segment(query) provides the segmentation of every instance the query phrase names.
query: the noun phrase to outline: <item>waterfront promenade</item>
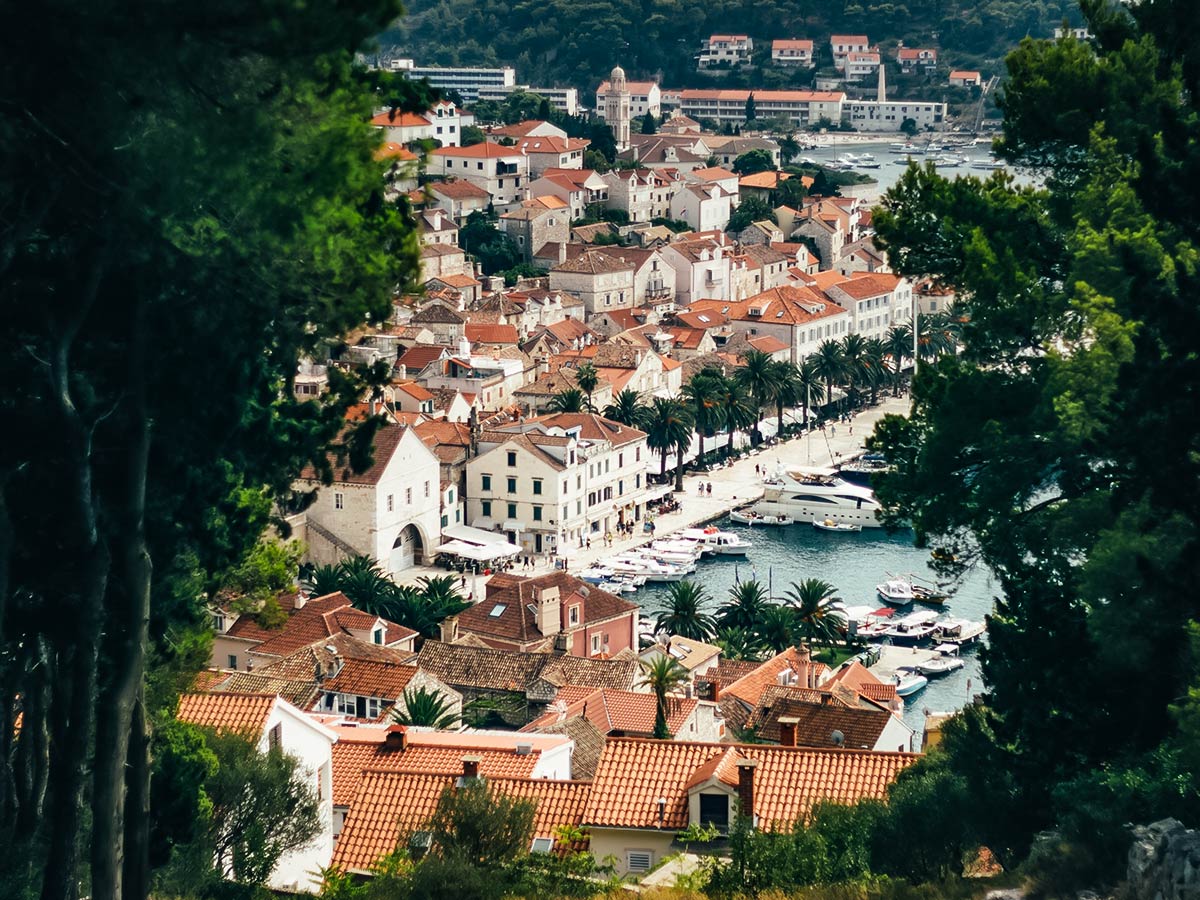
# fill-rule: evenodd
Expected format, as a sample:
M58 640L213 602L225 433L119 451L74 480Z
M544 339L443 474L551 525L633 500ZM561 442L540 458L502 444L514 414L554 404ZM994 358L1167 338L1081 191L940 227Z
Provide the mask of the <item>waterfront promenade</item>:
M823 433L819 431L768 446L727 466L707 472L685 474L683 492L675 494L681 508L676 512L658 516L653 520L656 528L653 536L638 530L630 537L613 536L612 544L607 546L602 534L593 536L591 548L569 548L566 556L569 571L577 572L618 553L668 536L674 532L718 519L731 510L761 497L763 476L773 473L778 466L791 467L804 466L827 467L862 452L865 439L871 434L877 421L887 413L908 414L909 402L907 395L898 398L884 397L878 405L852 416L850 424L837 423ZM421 576L447 575L445 570L435 567L413 567L399 578L400 583L415 583ZM552 564L547 557L538 557L533 567L516 566L511 572L518 575L542 574L552 570ZM488 579L467 577L468 591L476 596L482 596L482 584ZM712 485L712 495L699 496L700 483Z

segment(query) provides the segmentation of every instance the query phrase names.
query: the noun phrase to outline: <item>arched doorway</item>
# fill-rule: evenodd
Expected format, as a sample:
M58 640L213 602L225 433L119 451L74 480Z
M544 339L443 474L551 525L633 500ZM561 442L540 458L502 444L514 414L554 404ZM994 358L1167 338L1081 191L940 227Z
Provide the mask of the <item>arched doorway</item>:
M393 545L389 561L389 568L393 573L400 572L415 565L423 554L423 540L419 531L415 525L409 524L401 530Z

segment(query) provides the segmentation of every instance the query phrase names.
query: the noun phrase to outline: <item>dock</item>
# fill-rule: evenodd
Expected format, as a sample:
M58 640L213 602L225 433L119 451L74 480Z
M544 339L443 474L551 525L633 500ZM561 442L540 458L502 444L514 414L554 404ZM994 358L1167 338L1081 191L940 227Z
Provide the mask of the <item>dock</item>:
M870 667L870 671L883 682L894 682L898 670L903 667L910 667L918 665L941 655L930 649L915 647L905 647L890 645L884 645L879 648L880 653L879 660Z

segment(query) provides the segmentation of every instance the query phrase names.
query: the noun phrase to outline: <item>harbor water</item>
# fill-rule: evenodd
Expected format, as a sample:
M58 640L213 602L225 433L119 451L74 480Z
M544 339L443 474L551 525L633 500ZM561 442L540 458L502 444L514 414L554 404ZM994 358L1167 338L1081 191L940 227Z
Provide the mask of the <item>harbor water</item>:
M846 606L884 606L874 587L890 576L915 576L918 583L937 584L936 577L929 566L929 551L913 547L913 534L907 530L890 534L882 529L866 529L859 533L820 532L807 523L780 527L746 526L735 524L726 519L714 523L724 530L736 532L753 544L745 557L709 556L701 560L691 578L701 583L713 599L706 612L715 613L737 581L755 579L769 588L776 599L782 599L792 583L807 578L819 578L831 583ZM925 712L950 712L961 708L983 689L976 646L962 650L965 667L949 674L930 678L928 687L905 699L904 720L921 735ZM948 614L980 622L991 609L996 589L986 570L974 569L946 589L953 592L943 608ZM644 615L653 616L663 604L671 585L651 582L635 593L624 595L641 605ZM898 609L898 616L916 609L937 609L920 605Z

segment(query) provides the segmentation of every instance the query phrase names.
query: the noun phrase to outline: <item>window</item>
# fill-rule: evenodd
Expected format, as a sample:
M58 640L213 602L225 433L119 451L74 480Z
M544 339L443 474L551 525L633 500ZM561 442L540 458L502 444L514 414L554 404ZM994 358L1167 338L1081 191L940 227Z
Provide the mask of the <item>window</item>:
M429 499L430 495L430 483L427 479L424 483L424 497Z
M601 647L601 634L593 634L591 638L591 650L592 654L599 654Z
M517 477L507 477L507 492L511 494L517 492Z
M227 660L228 664L228 668L236 670L238 666L238 660L237 655L229 655Z
M635 476L635 487L641 489L641 478L640 474Z
M379 627L373 630L372 637L373 643L380 645L384 644L385 634L385 628Z
M334 505L335 509L340 510L344 509L344 494L341 492L334 492Z
M282 737L282 723L278 723L270 729L268 736L268 742L269 750L279 751L281 749Z
M618 496L623 496L624 490L623 484L623 480L618 480L618 488L617 492Z
M564 520L568 517L569 513L569 505L565 503L562 507L562 519Z
M455 503L455 491L453 487L449 489L447 496L447 502L451 504Z
M578 625L580 620L580 608L578 604L569 607L569 625Z
M565 494L569 491L569 484L568 480L564 479L562 486L562 493Z
M406 501L405 499L406 505L412 505L412 487L406 489L405 493Z
M386 507L388 512L394 511L394 498L392 494L388 494L386 500Z
M651 851L645 850L627 850L627 870L630 872L646 872L651 868L653 855Z
M507 503L507 517L510 519L515 519L517 515L517 503Z
M382 701L378 698L367 698L366 703L366 708L367 718L373 719L378 718L382 711Z
M448 524L448 515L441 515L441 527L445 528Z
M641 456L641 451L640 447L635 449L635 462L640 462Z
M538 495L542 494L542 479L533 479L533 494Z
M539 837L533 839L531 847L531 853L537 853L548 854L552 851L554 844L554 838Z
M507 604L501 603L497 603L489 613L489 617L499 618L507 609Z
M517 453L514 451L507 451L507 462L508 466L513 467L517 466Z
M533 521L542 521L542 506L533 506Z
M701 825L714 825L721 829L727 829L729 820L729 797L724 794L711 794L701 793L699 799L699 816Z
M487 474L481 475L481 489L485 491L491 491L491 475Z
M481 514L485 517L491 516L491 501L485 500L481 502Z

